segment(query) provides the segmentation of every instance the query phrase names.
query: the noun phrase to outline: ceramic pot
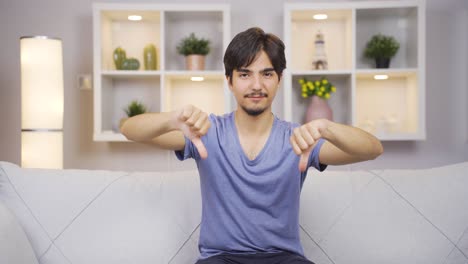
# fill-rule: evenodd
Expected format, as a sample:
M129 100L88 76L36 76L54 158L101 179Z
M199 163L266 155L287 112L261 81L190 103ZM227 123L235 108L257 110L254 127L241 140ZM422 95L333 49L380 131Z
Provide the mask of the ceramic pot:
M199 71L204 70L205 66L205 56L203 55L189 55L185 57L186 59L186 69L189 70L195 70Z
M306 113L305 123L307 123L313 120L318 119L324 118L329 120L333 120L333 115L332 110L326 100L317 96L312 96Z
M390 58L375 58L376 68L389 68L390 64Z

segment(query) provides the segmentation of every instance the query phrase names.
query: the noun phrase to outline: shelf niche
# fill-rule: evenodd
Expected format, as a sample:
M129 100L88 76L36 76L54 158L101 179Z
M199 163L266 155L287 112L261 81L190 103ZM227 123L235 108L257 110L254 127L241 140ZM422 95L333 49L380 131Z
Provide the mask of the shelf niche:
M418 98L421 96L418 93L418 81L416 72L402 72L398 73L388 73L388 80L377 80L373 79L374 73L361 73L357 75L356 86L356 125L361 128L370 132L382 139L387 139L393 136L397 136L402 139L415 137L418 132L419 122L419 118L418 114L419 108Z
M323 34L325 45L325 52L327 56L328 70L350 70L352 67L352 10L301 10L301 11L291 11L291 66L291 71L304 71L313 70L312 62L315 51L315 40L316 36L319 31ZM316 20L312 17L316 14L325 14L329 17L324 20Z
M351 75L342 75L296 75L291 78L293 83L292 88L293 99L292 106L292 122L302 124L304 123L306 114L311 98L304 98L301 96L302 90L301 85L298 83L299 79L304 77L308 80L314 81L319 80L324 77L336 87L336 92L331 94L331 97L327 101L333 112L333 120L340 123L351 123Z
M152 112L160 112L160 76L145 76L142 78L127 78L106 76L102 78L102 103L101 101L102 109L101 117L102 123L102 131L117 133L120 133L119 128L119 124L121 119L126 117L124 110L129 103L134 100L141 102Z
M220 74L214 75L199 74L186 72L185 74L167 75L165 82L165 109L162 111L171 111L176 110L188 104L191 104L208 113L213 113L217 115L222 115L225 111L225 101L219 99L224 97L224 76ZM204 77L204 81L192 81L191 76Z
M157 63L157 69L160 69L161 51L161 12L157 11L127 10L107 10L101 12L101 69L104 71L116 70L113 58L113 53L116 48L120 47L126 51L126 58L136 58L140 63L139 71L144 71L144 55L143 57L144 47L148 44L152 44L156 47ZM138 15L142 16L142 21L132 21L128 20L128 15Z
M418 15L416 7L400 7L396 8L361 9L356 11L356 63L358 69L368 69L375 68L375 62L371 59L365 58L364 53L367 43L375 34L381 34L394 37L399 43L400 47L395 56L391 59L390 68L418 68L417 58L418 50L418 23Z
M192 33L195 33L196 37L210 40L210 50L205 59L205 70L223 70L222 60L223 62L223 13L219 11L167 11L165 14L165 56L166 70L176 71L185 70L185 57L177 52L177 47L182 39L188 36Z

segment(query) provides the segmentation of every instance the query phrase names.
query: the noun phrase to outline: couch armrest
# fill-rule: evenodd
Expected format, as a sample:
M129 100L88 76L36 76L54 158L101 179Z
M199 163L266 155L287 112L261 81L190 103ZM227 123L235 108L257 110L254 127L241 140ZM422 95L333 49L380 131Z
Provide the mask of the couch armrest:
M19 224L14 216L8 208L0 201L0 263L19 264L38 264L37 259L28 239L25 234L22 228Z

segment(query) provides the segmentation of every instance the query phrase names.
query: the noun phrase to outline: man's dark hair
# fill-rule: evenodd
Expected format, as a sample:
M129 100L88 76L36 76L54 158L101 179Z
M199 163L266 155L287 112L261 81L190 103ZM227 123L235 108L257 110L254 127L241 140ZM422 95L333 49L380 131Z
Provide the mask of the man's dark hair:
M254 61L258 53L262 50L267 54L279 79L281 79L282 73L286 66L286 61L284 52L285 46L281 39L270 33L266 33L260 28L254 27L245 31L238 33L233 39L228 46L224 56L225 75L229 77L231 84L233 71L249 65Z

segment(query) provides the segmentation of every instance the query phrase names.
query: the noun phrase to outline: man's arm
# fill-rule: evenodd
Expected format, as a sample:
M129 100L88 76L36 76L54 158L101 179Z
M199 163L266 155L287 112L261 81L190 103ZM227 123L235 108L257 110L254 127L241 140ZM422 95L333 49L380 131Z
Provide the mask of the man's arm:
M146 113L132 117L125 121L121 129L122 134L128 139L136 142L147 143L153 143L160 147L175 150L179 150L183 149L185 142L183 135L178 129L174 121L175 119L175 112L164 112L160 113ZM164 145L157 143L159 142L163 143L163 140L155 140L159 137L163 137L167 139Z
M159 113L148 113L135 116L127 120L121 128L122 134L128 139L133 141L152 144L164 149L175 150L183 150L185 146L185 140L184 135L191 139L198 150L202 158L206 158L207 155L206 150L200 138L207 133L210 126L210 122L206 113L191 105L188 105L176 111Z
M319 156L320 162L331 165L341 165L374 159L383 153L383 147L380 141L376 137L361 129L354 127L328 121L328 127L320 131L321 137L327 140L321 148Z
M374 136L358 128L337 123L324 119L315 120L295 129L291 139L291 143L296 154L301 155L300 170L304 171L307 164L309 154L318 139L322 138L326 140L321 149L319 155L319 159L321 163L329 165L341 165L374 159L383 153L383 147L379 140Z

